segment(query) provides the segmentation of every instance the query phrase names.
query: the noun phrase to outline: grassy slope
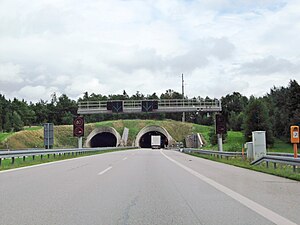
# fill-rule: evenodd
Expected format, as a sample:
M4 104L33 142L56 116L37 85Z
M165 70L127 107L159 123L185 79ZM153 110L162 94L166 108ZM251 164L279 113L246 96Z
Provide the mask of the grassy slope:
M223 146L224 151L242 151L243 144L246 142L242 132L228 131L227 138ZM275 139L275 142L273 147L267 149L268 152L278 152L293 153L293 146L290 144L283 141L279 139ZM213 146L209 145L204 148L206 149L212 149L217 150L219 146L215 145Z
M12 133L7 133L3 132L5 133L0 133L0 142L4 142L6 139L12 135L14 134Z
M201 133L204 138L208 143L209 140L209 135L211 127L189 123L185 123L169 120L158 121L160 120L117 120L115 121L106 121L85 125L85 134L84 141L90 132L97 127L101 127L108 126L113 127L122 135L124 127L130 128L129 129L128 145L131 145L139 131L145 126L154 125L165 127L172 137L177 141L182 141L187 134L196 133ZM16 133L0 133L0 149L6 149L6 141L10 149L39 148L43 148L43 127L31 127ZM58 148L77 147L77 139L72 136L72 125L66 125L62 126L54 126L55 138L54 147ZM227 139L223 146L224 151L241 151L242 146L245 142L242 132L228 131ZM267 150L274 152L284 152L293 153L292 145L276 139L274 147ZM212 146L207 143L206 149L218 149L217 145Z
M184 123L176 121L166 120L162 121L148 120L118 120L114 121L105 121L97 123L89 124L85 124L85 133L84 142L87 136L91 131L97 127L101 127L108 126L113 127L122 135L124 127L130 128L129 129L128 145L131 145L139 131L144 127L150 125L156 125L164 127L170 134L174 139L178 141L182 141L186 135L192 133L199 132L204 134L205 138L207 138L209 127L197 125L189 123ZM10 149L39 148L43 147L43 127L37 127L35 128L29 128L25 130L12 134L7 140ZM55 126L54 129L55 140L54 145L55 148L77 147L77 139L73 137L72 129L73 129L71 125L66 125L62 126ZM4 149L5 147L4 143L0 143L0 148Z

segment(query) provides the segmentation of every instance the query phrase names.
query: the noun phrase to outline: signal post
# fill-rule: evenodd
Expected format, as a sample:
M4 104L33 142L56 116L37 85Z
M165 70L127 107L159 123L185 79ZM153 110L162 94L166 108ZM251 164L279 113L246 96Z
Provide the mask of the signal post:
M84 135L84 117L82 116L78 116L73 119L73 135L74 137L78 137L78 148L82 148L83 146L82 142L82 138Z
M223 152L223 144L222 135L226 133L226 124L225 117L221 114L216 114L216 132L218 140L218 148L220 152Z

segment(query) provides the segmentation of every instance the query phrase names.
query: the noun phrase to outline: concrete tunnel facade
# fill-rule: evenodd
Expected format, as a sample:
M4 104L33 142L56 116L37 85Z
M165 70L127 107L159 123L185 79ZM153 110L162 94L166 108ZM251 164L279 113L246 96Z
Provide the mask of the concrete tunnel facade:
M89 134L85 143L85 147L91 148L92 147L116 147L120 145L121 141L121 137L120 135L114 128L110 127L100 127L102 128L97 128L95 129Z
M161 137L161 147L168 146L172 144L173 144L174 140L173 139L166 129L162 127L154 125L150 126L147 126L140 130L140 131L137 135L135 141L135 145L136 147L145 148L151 148L151 135L160 135Z
M89 148L98 147L116 147L122 145L122 140L121 136L114 128L110 127L101 127L95 129L88 135L84 146ZM155 125L150 125L152 126L147 126L141 129L137 135L134 142L133 141L132 146L143 148L151 148L151 135L161 135L161 149L168 146L174 144L174 140L165 128Z

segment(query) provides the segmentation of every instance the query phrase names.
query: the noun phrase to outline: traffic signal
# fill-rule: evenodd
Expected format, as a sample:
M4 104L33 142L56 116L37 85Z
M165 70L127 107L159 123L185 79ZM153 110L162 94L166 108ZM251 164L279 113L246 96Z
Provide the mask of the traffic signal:
M216 114L216 133L219 134L225 134L226 132L226 124L225 117L221 114Z
M76 137L80 137L84 136L84 117L82 116L78 116L73 119L73 136Z

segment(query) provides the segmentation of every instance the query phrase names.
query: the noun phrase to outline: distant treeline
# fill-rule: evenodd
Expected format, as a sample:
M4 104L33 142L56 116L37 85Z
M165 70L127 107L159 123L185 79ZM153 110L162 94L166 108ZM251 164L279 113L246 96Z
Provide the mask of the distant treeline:
M274 143L274 137L288 140L289 136L289 125L300 124L300 87L296 80L291 80L288 87L273 87L267 95L257 98L252 95L249 99L236 91L221 98L223 113L226 118L228 130L243 131L247 140L250 140L252 131L257 130L263 130L267 131L267 141L270 146ZM77 102L82 101L128 100L159 99L182 99L182 95L175 91L169 89L164 93L159 96L155 93L151 95L145 95L139 92L131 96L129 96L124 89L123 94L106 96L104 95L85 92L83 96L76 101L72 100L65 93L58 97L54 92L49 102L42 100L36 103L27 103L26 101L17 99L7 100L4 95L0 95L0 132L9 132L22 130L24 126L41 125L46 122L50 122L56 125L72 124L73 118L77 113ZM156 119L161 120L166 119L181 120L183 114L179 113L168 113L148 114L145 113L141 114L98 114L85 116L86 123L109 120L124 119ZM204 125L214 125L214 116L203 112L186 113L186 121ZM208 97L204 98L200 97L193 97L202 100L214 100Z

